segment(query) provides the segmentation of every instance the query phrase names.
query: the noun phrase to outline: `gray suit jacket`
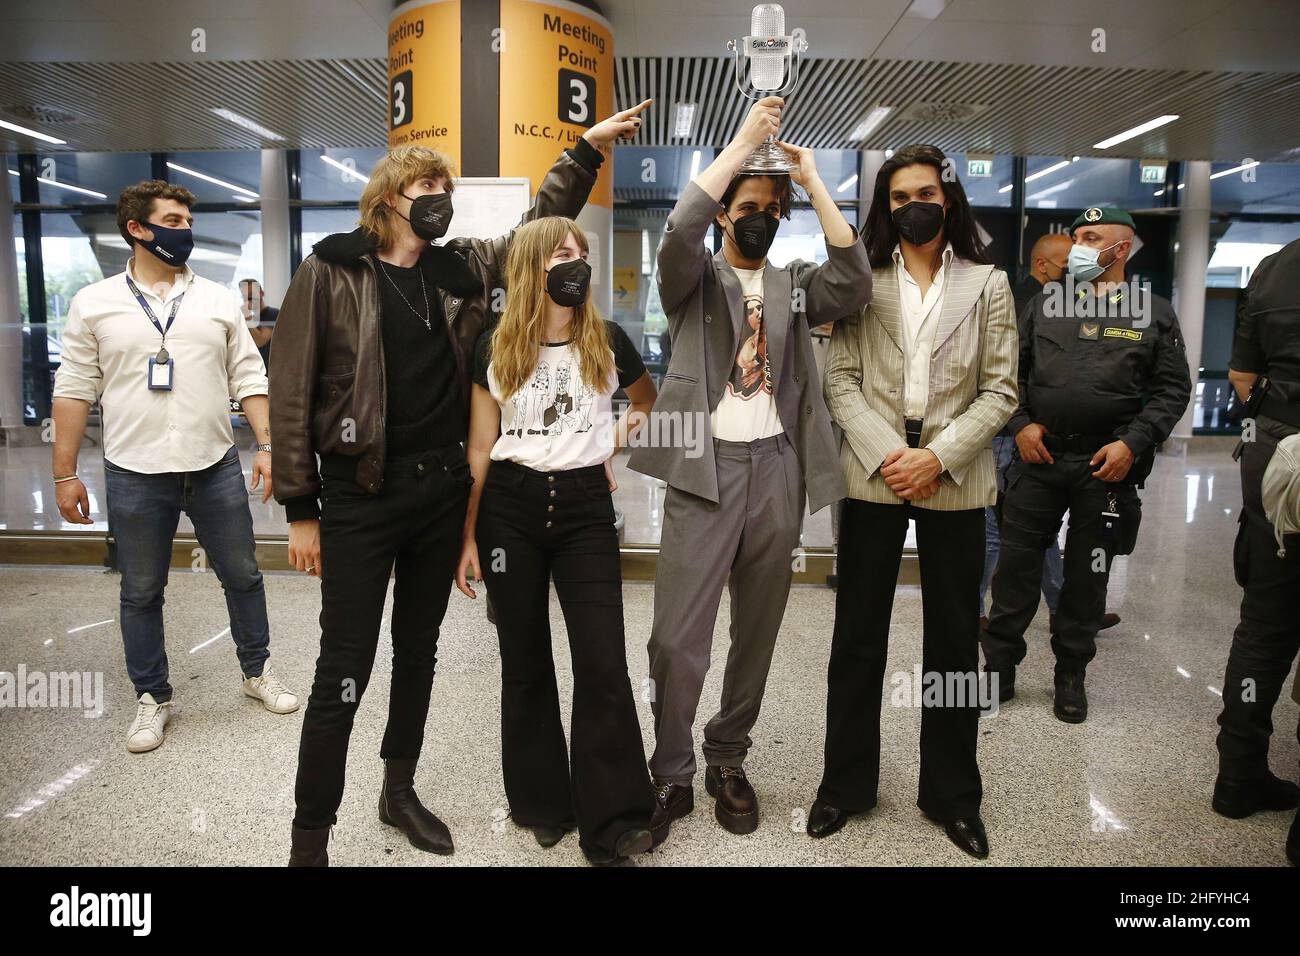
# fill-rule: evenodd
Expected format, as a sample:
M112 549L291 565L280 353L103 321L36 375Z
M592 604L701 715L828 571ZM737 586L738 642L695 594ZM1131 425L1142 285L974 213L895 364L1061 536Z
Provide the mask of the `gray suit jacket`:
M993 505L997 499L991 441L1017 407L1018 336L1013 301L1007 277L1001 270L954 257L949 265L929 369L929 391L920 445L934 451L945 467L937 494L915 505L933 510L961 510ZM872 303L860 314L835 325L825 371L825 397L834 420L844 433L840 455L850 497L876 503L903 504L877 472L887 454L906 445L903 412L904 366L902 312L895 266L875 270Z
M648 427L662 437L668 430L663 423L690 421L700 454L695 455L679 441L636 441L628 461L631 469L666 480L670 486L716 503L720 499L709 417L720 401L740 344L744 313L740 281L721 253L711 256L703 246L708 229L723 207L692 180L670 215L658 253L658 283L662 306L668 318L672 353ZM871 297L871 271L863 244L856 241L848 247L827 246L828 260L822 266L797 259L780 269L768 264L764 272L764 317L774 397L783 428L798 453L812 512L844 496L845 492L810 336L810 328L856 313Z

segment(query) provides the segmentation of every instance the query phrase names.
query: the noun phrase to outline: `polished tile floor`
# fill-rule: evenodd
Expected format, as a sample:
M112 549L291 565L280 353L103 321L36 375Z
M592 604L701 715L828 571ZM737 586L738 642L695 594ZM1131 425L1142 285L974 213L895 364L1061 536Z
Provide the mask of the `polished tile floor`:
M1125 620L1105 634L1089 677L1091 714L1085 725L1067 726L1051 717L1051 662L1043 613L1035 623L1015 702L981 723L980 754L993 865L1281 865L1290 814L1264 814L1242 821L1223 820L1209 810L1220 683L1239 601L1229 562L1240 492L1235 469L1222 449L1161 458L1145 495L1145 517L1137 553L1117 563L1109 604ZM211 575L174 570L165 609L178 714L161 749L146 755L127 754L122 738L135 710L117 631L117 576L97 569L0 568L0 671L102 673L102 713L51 707L0 708L0 864L281 864L286 858L300 715L273 716L242 696L220 588ZM697 808L660 850L636 864L968 864L915 807L919 711L885 704L881 805L831 839L813 842L801 830L819 778L833 593L806 585L793 590L748 768L762 798L762 824L750 837L732 837L715 824L697 776ZM375 808L391 652L385 640L353 734L348 785L331 853L337 863L361 865L579 865L583 860L573 835L548 852L508 822L498 759L499 668L494 635L478 605L454 593L444 628L418 790L454 831L458 853L448 860L421 854L376 820ZM318 584L312 579L272 573L266 580L277 670L306 697L317 648ZM899 588L888 673L910 673L919 656L919 589ZM645 646L654 595L650 584L625 585L629 671L637 688L646 674ZM1274 770L1293 779L1298 772L1297 705L1285 698L1275 711ZM562 699L568 701L570 681L562 618L551 604ZM705 687L700 726L718 700L721 674L715 666ZM712 656L720 662L727 647L725 596ZM652 740L649 706L639 704L647 747ZM18 497L11 472L5 504Z

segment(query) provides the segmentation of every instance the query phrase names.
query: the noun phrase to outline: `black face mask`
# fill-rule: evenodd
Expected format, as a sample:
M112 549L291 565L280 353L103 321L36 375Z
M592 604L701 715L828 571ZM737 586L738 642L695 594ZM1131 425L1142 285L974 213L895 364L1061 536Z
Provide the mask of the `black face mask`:
M892 211L891 217L901 237L914 245L924 245L934 239L944 226L946 216L943 204L923 201L912 201Z
M740 252L745 258L753 260L763 259L771 247L779 227L779 219L760 211L742 217L738 220L729 220L733 227L733 239Z
M403 198L411 199L411 207L409 221L413 231L418 237L427 241L432 241L442 238L446 233L453 215L452 201L450 193L427 194L412 198L402 193Z
M189 228L172 228L146 222L140 224L153 232L154 238L150 240L136 238L135 242L167 264L174 267L183 267L194 249L193 229Z
M560 263L547 270L546 290L549 295L556 304L568 307L575 307L580 305L586 300L592 273L590 265L584 259L576 259Z

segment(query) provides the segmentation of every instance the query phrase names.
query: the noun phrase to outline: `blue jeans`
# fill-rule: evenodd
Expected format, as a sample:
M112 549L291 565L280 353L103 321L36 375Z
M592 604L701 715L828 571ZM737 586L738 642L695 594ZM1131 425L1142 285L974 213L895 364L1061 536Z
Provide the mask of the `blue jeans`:
M199 543L225 591L231 631L244 677L260 676L269 653L269 630L262 576L256 565L252 519L237 450L233 445L220 461L197 472L148 474L131 471L104 460L109 527L116 541L118 564L121 572L120 619L127 669L138 697L149 692L159 703L172 699L164 637L163 605L174 537L182 509L190 516Z
M1064 574L1062 555L1058 544L1046 548L1041 588L1051 614L1055 615L1058 609ZM985 609L985 599L995 571L1000 548L1000 530L995 508L985 508L986 552L983 575L980 586L980 609L983 616ZM1014 437L996 436L992 440L998 493L1005 493L1007 472L1012 462L1015 445Z

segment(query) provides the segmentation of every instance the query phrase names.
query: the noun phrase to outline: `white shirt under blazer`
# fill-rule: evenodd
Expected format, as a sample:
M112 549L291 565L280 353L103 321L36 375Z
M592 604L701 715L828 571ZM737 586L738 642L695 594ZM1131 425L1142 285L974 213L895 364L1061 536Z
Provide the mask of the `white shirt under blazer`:
M944 467L938 492L915 506L935 510L962 510L993 505L997 498L991 441L1017 408L1018 337L1013 299L1006 274L991 265L977 264L955 256L945 259L941 301L930 319L932 330L925 364L926 380L921 446L934 452ZM873 271L874 299L858 314L835 324L824 374L824 392L831 415L843 433L839 455L850 498L879 503L904 504L878 473L887 454L906 445L904 416L908 341L900 289L900 261Z
M137 286L164 329L175 298L185 295L166 338L166 347L175 364L172 390L148 389L148 359L158 353L163 339L127 285L125 272L86 286L72 298L62 339L62 360L55 379L54 396L102 404L104 458L123 469L150 474L200 471L218 462L234 443L228 400L268 394L266 369L242 314L242 299L235 291L196 275L187 267L162 298L139 281ZM132 259L126 268L135 281Z

